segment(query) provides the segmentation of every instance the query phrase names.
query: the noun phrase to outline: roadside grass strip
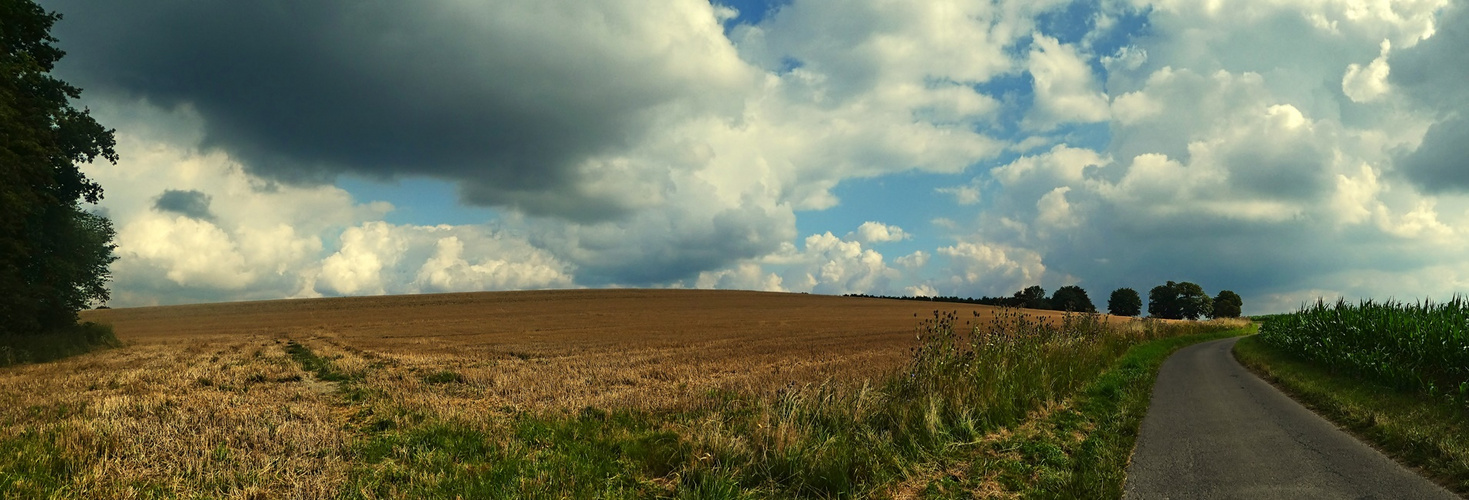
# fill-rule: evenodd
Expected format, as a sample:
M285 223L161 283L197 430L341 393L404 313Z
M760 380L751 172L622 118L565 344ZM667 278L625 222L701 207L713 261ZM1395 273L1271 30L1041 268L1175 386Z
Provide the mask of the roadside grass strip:
M1234 355L1244 366L1274 384L1311 409L1401 462L1417 468L1431 479L1462 496L1469 495L1469 411L1458 398L1427 395L1420 391L1404 389L1402 385L1379 382L1350 369L1332 369L1321 363L1303 359L1268 343L1259 336L1241 339L1235 346Z
M1143 418L1147 412L1160 366L1173 352L1193 344L1251 334L1253 327L1223 331L1202 333L1153 341L1133 347L1113 367L1090 384L1075 397L1039 411L1021 425L998 432L972 445L964 453L936 465L938 469L950 471L944 476L932 479L922 486L908 485L914 497L931 498L1017 497L1030 498L1121 498L1127 469Z

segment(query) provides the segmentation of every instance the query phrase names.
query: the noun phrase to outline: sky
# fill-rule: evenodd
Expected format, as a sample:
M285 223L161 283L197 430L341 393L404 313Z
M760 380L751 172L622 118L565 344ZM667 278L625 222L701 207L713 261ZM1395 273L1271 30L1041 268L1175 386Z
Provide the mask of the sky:
M1438 0L1099 0L898 1L892 0L423 0L414 2L165 0L137 1L41 0L65 18L52 29L66 55L54 73L85 90L78 103L116 133L121 161L83 167L107 192L98 207L118 228L112 307L279 298L587 287L718 288L840 294L1004 296L1027 286L1082 286L1100 307L1114 288L1148 289L1171 279L1241 294L1246 314L1288 311L1315 298L1442 299L1469 287L1469 22L1465 4Z

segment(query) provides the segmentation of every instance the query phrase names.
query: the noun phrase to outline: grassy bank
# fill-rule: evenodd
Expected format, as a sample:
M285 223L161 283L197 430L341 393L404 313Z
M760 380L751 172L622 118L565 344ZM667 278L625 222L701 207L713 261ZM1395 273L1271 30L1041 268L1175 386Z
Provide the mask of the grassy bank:
M1239 340L1235 348L1235 355L1246 367L1275 384L1320 414L1354 433L1400 461L1418 468L1445 486L1461 495L1469 495L1469 413L1458 399L1432 395L1361 376L1361 371L1343 368L1329 369L1322 362L1304 358L1268 342L1263 335Z
M80 354L103 348L116 347L120 345L110 326L90 322L86 322L67 329L35 335L13 336L0 336L0 367L29 363L47 362Z

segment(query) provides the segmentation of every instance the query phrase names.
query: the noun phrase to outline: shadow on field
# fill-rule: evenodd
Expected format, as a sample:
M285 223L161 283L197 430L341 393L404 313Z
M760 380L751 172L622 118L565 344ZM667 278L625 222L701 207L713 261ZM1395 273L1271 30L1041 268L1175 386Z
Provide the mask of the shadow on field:
M49 362L101 349L120 347L121 343L114 334L113 328L109 325L87 322L63 330L34 335L0 336L0 368L23 364Z

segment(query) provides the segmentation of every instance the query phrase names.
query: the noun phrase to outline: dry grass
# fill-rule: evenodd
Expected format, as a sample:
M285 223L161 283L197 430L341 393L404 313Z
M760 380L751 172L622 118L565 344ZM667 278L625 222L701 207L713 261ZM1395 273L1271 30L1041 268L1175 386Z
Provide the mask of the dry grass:
M285 355L275 338L251 336L228 342L153 343L88 355L61 362L7 369L0 376L0 437L13 440L25 434L40 436L76 465L70 497L145 497L150 489L166 490L186 496L228 494L244 498L328 497L345 477L346 467L341 453L348 441L329 388L324 392Z
M880 376L910 359L918 320L944 309L976 323L989 321L997 309L984 306L750 292L615 290L488 293L280 301L88 311L82 319L111 324L125 347L51 363L0 369L0 441L37 443L64 458L72 471L60 490L67 496L132 498L162 495L250 498L322 498L339 494L353 468L353 444L363 427L420 415L435 421L466 422L490 432L506 416L524 413L569 413L585 407L677 410L700 404L715 390L768 395L793 384L855 383ZM285 349L290 341L304 345L352 382L345 384L324 381L302 368ZM22 474L6 476L11 492L46 491Z

